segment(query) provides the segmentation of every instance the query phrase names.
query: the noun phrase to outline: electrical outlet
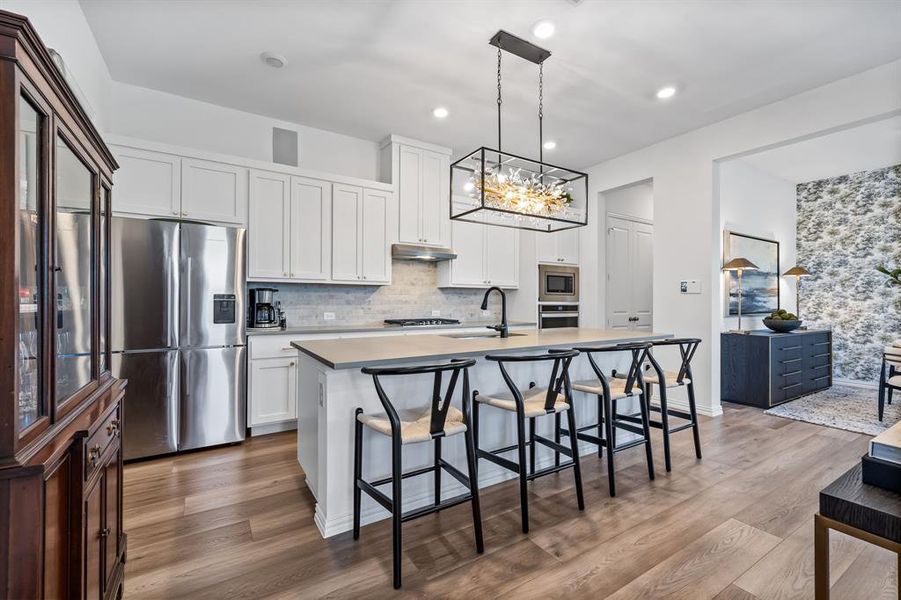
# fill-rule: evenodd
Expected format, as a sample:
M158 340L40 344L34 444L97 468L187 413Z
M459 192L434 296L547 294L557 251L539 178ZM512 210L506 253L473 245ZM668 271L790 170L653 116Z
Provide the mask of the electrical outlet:
M440 317L441 315L441 311L439 310L432 310L431 312L431 316L434 317Z
M335 320L335 313L331 312L325 312L323 315L324 320L329 321Z
M482 316L490 316L490 314L491 314L489 310L482 310L481 312Z

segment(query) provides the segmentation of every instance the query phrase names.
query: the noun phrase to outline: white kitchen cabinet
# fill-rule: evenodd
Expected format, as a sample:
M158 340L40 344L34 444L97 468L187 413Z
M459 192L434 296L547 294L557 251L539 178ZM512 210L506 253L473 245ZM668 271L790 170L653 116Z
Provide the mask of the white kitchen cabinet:
M297 416L297 387L296 383L297 369L297 357L289 358L264 358L250 361L250 391L251 401L248 407L248 424L251 428L276 423L295 420Z
M253 171L250 176L250 201L248 220L248 277L266 280L284 280L289 278L290 264L290 243L291 239L290 226L291 176L261 171Z
M391 136L382 148L382 159L387 166L383 170L383 178L390 177L396 188L399 214L398 221L398 239L400 243L429 245L446 247L450 244L451 228L449 216L449 183L450 151L436 146L402 138Z
M290 224L290 264L289 275L292 280L309 281L323 281L329 279L331 272L331 198L332 184L324 181L298 177L291 177Z
M367 285L389 284L391 280L391 244L394 239L392 233L397 217L393 193L335 183L333 187L332 228L332 280L338 282L349 282Z
M114 174L115 197L113 201L113 212L120 213L165 217L179 216L181 212L181 160L178 156L128 147L127 146L111 146L120 167Z
M182 187L181 195L182 201L181 216L194 220L211 221L222 223L244 224L247 205L247 169L239 166L206 160L183 158L181 167Z
M552 263L578 265L580 260L579 246L580 242L579 228L565 230L551 233L543 233L539 232L535 233L537 258L539 263Z
M439 287L471 287L480 288L491 285L511 289L519 288L519 230L458 221L453 221L452 226L452 246L457 255L456 259L439 263Z

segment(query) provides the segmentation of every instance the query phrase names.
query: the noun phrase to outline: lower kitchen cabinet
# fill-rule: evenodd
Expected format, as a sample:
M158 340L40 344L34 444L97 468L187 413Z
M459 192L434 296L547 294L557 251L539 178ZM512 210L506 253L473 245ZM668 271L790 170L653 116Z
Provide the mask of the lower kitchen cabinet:
M249 386L251 398L249 405L248 422L251 428L297 419L296 394L296 358L267 358L250 360L250 375Z
M458 257L454 260L439 263L439 287L483 288L487 286L496 286L509 289L519 288L519 231L512 228L497 227L454 220L452 227L452 246Z

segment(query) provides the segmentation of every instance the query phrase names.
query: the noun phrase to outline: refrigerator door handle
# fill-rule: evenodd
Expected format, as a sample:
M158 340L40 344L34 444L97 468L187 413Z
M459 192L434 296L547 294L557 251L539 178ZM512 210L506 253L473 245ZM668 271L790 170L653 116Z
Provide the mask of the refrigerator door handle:
M185 260L185 277L183 280L185 283L184 297L185 309L181 316L184 322L182 328L185 338L182 345L191 346L191 324L188 320L188 316L192 315L191 308L191 289L190 285L192 281L192 257L188 256Z

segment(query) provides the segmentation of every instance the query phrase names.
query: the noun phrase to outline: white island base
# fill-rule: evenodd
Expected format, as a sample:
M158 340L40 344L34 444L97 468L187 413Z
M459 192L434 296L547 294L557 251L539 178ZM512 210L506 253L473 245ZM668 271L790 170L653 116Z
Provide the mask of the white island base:
M298 379L298 460L306 475L306 483L316 499L315 522L324 538L352 530L354 414L358 406L367 414L384 412L373 385L372 377L360 372L362 365L408 365L443 362L455 357L476 357L477 364L469 370L471 389L488 394L507 390L496 363L483 360L485 354L508 353L538 353L549 348L564 348L582 345L610 345L618 343L667 338L671 335L622 331L574 328L534 331L506 339L490 338L461 339L438 333L405 338L370 338L295 342L300 352ZM381 377L385 389L396 409L429 407L433 375ZM517 436L513 414L486 406L480 410L480 447L487 450L514 444ZM371 481L391 474L391 451L389 438L364 427L363 448L363 477ZM402 504L405 511L433 502L433 476L428 474L404 480ZM523 390L533 381L540 386L548 385L551 363L545 362L521 364L507 363L509 373ZM420 443L403 446L404 472L433 464L433 443ZM453 436L442 442L442 457L466 472L464 436ZM479 483L480 489L517 476L488 461L479 461ZM596 399L575 391L574 407L577 423L597 422ZM610 369L628 370L630 355L624 352L598 355L598 363L608 374ZM361 518L363 525L391 515L364 493ZM571 366L572 380L595 378L586 357L576 357ZM453 477L442 477L442 498L449 498L466 491ZM553 416L537 418L537 433L553 437ZM551 465L553 452L539 444L535 468ZM462 378L455 392L453 404L460 409L462 400ZM596 452L596 447L583 443L580 454Z

